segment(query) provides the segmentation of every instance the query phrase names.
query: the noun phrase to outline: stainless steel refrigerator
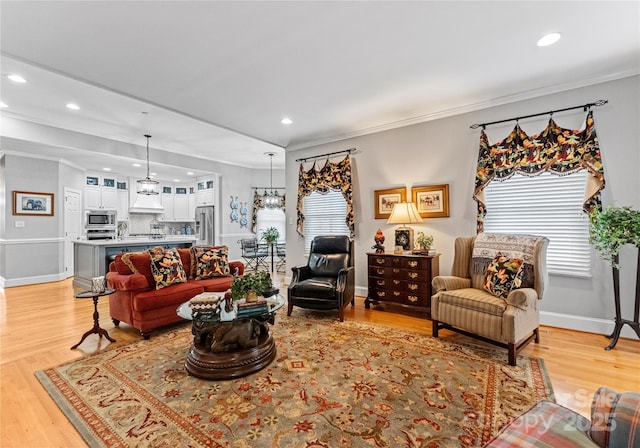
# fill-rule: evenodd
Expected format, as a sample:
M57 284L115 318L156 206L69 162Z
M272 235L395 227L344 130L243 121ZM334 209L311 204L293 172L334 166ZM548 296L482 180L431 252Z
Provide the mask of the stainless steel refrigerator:
M196 207L195 218L196 245L214 245L214 206L203 206L199 207Z

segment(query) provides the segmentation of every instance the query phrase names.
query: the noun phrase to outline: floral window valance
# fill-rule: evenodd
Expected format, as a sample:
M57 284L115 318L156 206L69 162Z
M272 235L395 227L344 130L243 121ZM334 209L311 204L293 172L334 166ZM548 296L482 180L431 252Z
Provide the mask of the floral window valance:
M543 132L529 137L517 124L507 138L493 145L489 145L485 131L481 130L478 161L473 199L477 201L477 232L483 231L483 221L487 211L484 201L484 189L491 180L505 180L517 172L531 177L547 171L560 175L567 175L583 169L589 173L583 206L583 210L588 213L596 208L601 210L601 201L600 194L605 185L603 166L592 111L589 111L586 118L586 127L582 130L572 130L559 127L552 118Z
M327 160L323 167L318 170L315 161L309 170L305 170L302 163L300 165L298 187L297 216L297 231L300 235L304 235L304 223L303 204L304 198L314 192L325 194L331 191L340 191L343 195L346 202L347 213L345 219L345 221L350 231L351 238L355 236L354 213L353 214L352 193L351 168L350 158L347 154L345 158L338 162L333 163Z
M263 207L263 195L258 193L257 189L254 193L252 213L251 231L254 233L257 233L257 218L258 210ZM284 193L281 197L282 210L285 212L286 200L286 196Z

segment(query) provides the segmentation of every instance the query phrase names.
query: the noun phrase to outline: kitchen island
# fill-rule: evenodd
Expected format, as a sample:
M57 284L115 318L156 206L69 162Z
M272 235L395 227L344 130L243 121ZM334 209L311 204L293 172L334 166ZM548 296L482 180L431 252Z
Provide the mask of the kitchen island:
M74 274L73 285L86 289L91 289L91 278L105 275L108 270L110 262L115 255L125 252L136 252L150 249L157 246L161 246L165 248L189 248L196 242L195 236L183 235L185 236L168 236L161 239L140 237L125 237L121 239L89 240L82 240L74 241Z

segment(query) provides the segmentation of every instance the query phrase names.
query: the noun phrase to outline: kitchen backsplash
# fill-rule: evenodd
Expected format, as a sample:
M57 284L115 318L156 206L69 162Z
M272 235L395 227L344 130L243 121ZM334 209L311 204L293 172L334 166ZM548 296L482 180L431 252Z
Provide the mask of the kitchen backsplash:
M151 234L151 224L152 220L157 219L159 215L153 214L135 213L137 214L130 214L127 233L128 235L139 234ZM176 235L189 233L184 229L187 225L191 228L193 228L193 223L184 223L176 222L164 223L160 221L163 231L162 233L169 235Z

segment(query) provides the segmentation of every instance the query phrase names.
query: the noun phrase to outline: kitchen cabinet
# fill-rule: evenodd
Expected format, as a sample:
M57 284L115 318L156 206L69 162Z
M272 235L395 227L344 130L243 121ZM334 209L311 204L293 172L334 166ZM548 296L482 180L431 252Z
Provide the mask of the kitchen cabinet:
M193 186L163 186L161 199L164 210L162 217L163 221L185 222L190 221L194 221L195 217L195 198L190 199L196 195L188 193L195 190ZM190 203L194 204L193 208Z
M197 178L196 189L196 206L204 206L215 205L215 192L217 189L217 176L208 176L208 177Z
M88 173L85 178L85 209L117 209L118 203L118 198L116 186L116 180L115 176L106 176L95 173Z
M120 179L116 181L117 199L117 221L129 221L129 193L128 188L129 184L128 179Z

